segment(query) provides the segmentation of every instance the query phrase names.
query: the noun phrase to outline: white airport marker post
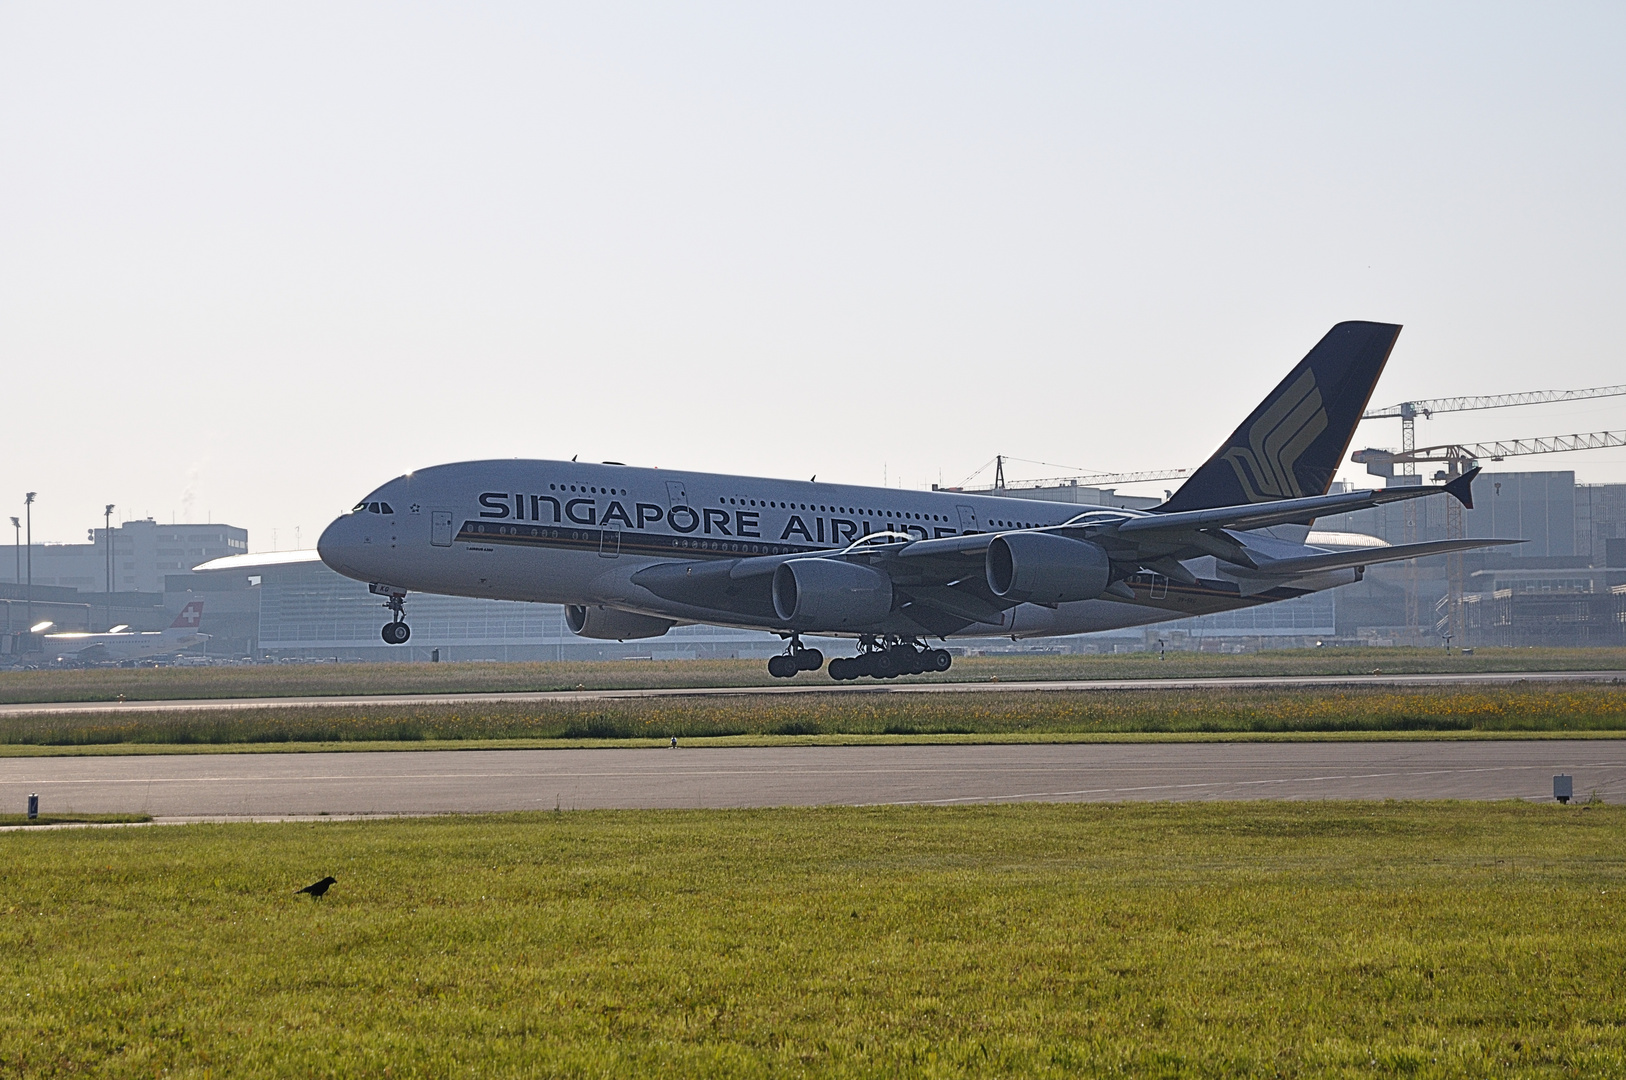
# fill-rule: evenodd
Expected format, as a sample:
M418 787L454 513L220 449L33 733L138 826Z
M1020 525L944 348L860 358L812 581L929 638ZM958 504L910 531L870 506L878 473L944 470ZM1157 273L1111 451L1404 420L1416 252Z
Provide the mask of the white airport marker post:
M30 793L27 799L27 807L26 816L28 820L32 820L37 819L39 807L39 796L35 793Z

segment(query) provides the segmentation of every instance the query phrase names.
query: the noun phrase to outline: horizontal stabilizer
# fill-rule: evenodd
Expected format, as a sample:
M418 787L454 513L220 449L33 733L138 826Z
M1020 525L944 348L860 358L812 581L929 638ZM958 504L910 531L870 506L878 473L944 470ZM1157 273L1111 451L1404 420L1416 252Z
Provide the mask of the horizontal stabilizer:
M1472 490L1471 486L1474 479L1482 470L1477 466L1447 483L1444 488L1445 493L1455 498L1467 509L1473 509Z

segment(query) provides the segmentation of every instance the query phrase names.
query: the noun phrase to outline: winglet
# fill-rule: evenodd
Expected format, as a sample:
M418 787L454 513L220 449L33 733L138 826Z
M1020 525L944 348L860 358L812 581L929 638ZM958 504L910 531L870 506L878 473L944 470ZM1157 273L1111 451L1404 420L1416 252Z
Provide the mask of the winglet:
M1473 505L1471 485L1473 480L1481 471L1481 467L1475 466L1456 479L1452 480L1445 485L1445 493L1454 497L1467 509L1473 509Z

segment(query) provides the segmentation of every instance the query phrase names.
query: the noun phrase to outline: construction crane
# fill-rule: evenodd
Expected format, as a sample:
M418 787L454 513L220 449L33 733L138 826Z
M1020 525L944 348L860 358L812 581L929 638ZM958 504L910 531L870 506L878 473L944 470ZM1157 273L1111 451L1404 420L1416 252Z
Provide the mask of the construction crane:
M1626 384L1603 387L1571 390L1535 391L1508 394L1459 396L1404 402L1363 413L1362 419L1400 418L1402 425L1401 454L1392 459L1402 467L1402 475L1415 476L1417 459L1405 456L1415 453L1415 421L1418 416L1428 418L1437 413L1470 411L1581 400L1626 395ZM1406 618L1408 627L1416 628L1419 622L1415 563L1413 562L1406 594ZM1415 499L1404 504L1403 544L1416 542L1418 504Z
M1437 413L1471 411L1527 405L1563 402L1626 395L1626 384L1594 388L1570 390L1536 391L1497 395L1460 396L1404 402L1362 413L1362 420L1397 418L1402 420L1402 454L1413 452L1415 448L1415 419L1420 416L1426 419Z
M1097 487L1184 478L1190 475L1194 470L1187 468L1111 473L1078 473L1042 479L1018 481L1012 485L1007 483L1004 470L1006 461L1023 459L1011 459L1004 455L997 455L995 459L987 462L958 486L940 490L976 490L969 485L991 465L995 468L993 487L987 490L1027 489L1044 487L1073 486ZM1031 464L1047 464L1040 462L1027 462Z
M1396 464L1409 467L1406 475L1414 475L1416 464L1437 463L1444 465L1433 477L1436 481L1457 478L1483 460L1500 461L1508 457L1626 446L1626 431L1605 431L1589 433L1539 437L1470 444L1448 444L1398 451L1369 448L1355 452L1350 460L1366 466L1368 473L1393 479ZM1450 637L1462 638L1463 563L1459 552L1447 555L1448 594L1445 598L1446 615L1435 627ZM1461 505L1454 500L1446 500L1446 530L1448 539L1462 538L1464 531ZM1415 562L1408 576L1407 613L1410 627L1416 627ZM1414 517L1407 516L1408 531L1414 533ZM1415 535L1407 535L1408 542L1415 539Z
M1626 431L1605 431L1590 433L1539 437L1470 444L1447 444L1398 452L1369 448L1352 454L1352 461L1366 465L1368 473L1392 478L1394 464L1443 463L1448 467L1435 478L1454 477L1481 460L1500 461L1507 457L1626 446Z

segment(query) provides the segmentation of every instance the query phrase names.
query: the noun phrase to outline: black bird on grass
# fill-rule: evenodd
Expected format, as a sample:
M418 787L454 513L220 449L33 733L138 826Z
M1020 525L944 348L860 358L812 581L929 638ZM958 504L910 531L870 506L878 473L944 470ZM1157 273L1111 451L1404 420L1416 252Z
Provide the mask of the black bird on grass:
M321 899L331 886L336 883L336 878L328 876L316 882L297 891L299 893L308 893L315 899Z

